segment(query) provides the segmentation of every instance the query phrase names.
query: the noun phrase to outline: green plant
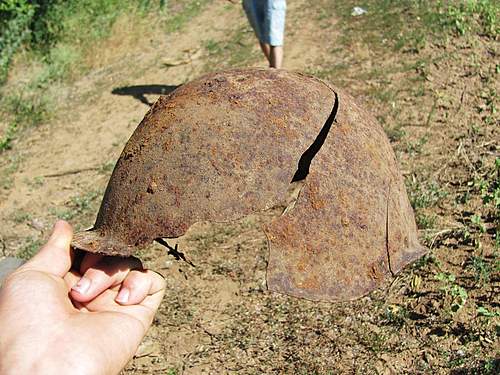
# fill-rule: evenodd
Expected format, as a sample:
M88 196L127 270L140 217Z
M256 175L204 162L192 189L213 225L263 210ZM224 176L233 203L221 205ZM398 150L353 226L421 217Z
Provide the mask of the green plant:
M2 109L0 111L6 113L11 119L4 134L0 139L0 152L4 151L11 148L13 140L16 138L19 131L39 124L43 121L47 119L49 104L47 99L43 94L37 95L27 91L20 91L1 98Z
M58 209L52 210L52 214L56 216L61 219L68 220L72 220L81 215L88 213L96 199L99 195L97 191L91 191L81 196L76 196L72 198L69 203L68 208L62 210Z
M462 308L465 304L468 298L468 294L466 290L462 287L458 285L453 285L450 290L450 293L453 298L452 305L451 303L451 308L452 312L456 312Z
M18 211L17 211L12 215L12 219L14 222L18 224L23 223L31 219L31 214L27 212L20 210Z
M166 23L165 28L167 32L173 32L177 31L187 23L187 22L198 14L208 2L210 0L191 0L182 2L183 9L179 12L177 12L170 17L168 17Z
M492 269L489 263L482 257L472 256L469 267L473 270L475 282L483 285L489 282Z
M17 256L23 259L27 260L31 258L38 250L43 244L43 241L42 241L38 239L34 239L33 237L29 237L25 240L24 244L20 250L18 251Z
M467 0L466 1L450 2L439 2L437 15L436 13L434 17L442 28L450 30L461 35L471 32L477 32L489 37L494 38L499 34L500 28L498 21L498 15L500 10L500 6L496 0Z
M435 279L441 281L442 285L440 289L442 291L447 295L451 296L451 301L450 308L452 313L455 313L461 309L465 304L468 298L468 293L464 288L459 285L455 283L456 279L455 275L450 273L445 273L441 272L435 275Z
M500 317L500 312L496 311L491 311L486 308L482 306L481 306L476 309L478 316L491 317Z
M31 33L30 24L35 13L36 5L27 0L3 0L0 4L0 84L4 82L7 76L9 65L15 53L24 42L29 39Z
M422 151L424 146L428 141L427 135L422 137L417 140L418 141L412 142L408 141L406 145L406 152L411 156L422 153Z
M415 216L416 223L419 229L430 229L434 228L437 220L437 215L433 214L428 215L418 212Z
M433 206L448 195L448 193L440 188L436 182L430 181L421 181L414 175L413 175L405 180L407 189L412 207L415 209L431 207Z
M437 267L439 270L442 266L442 263L436 258L434 254L430 253L428 253L419 259L414 263L414 267L417 269L422 269L428 266L433 265Z
M399 141L404 137L406 136L406 131L399 125L397 125L391 128L384 128L384 130L386 134L391 142L395 142Z
M389 324L400 328L405 325L409 315L408 311L405 307L396 305L388 305L384 311L384 315L385 321Z
M0 188L7 189L11 188L13 180L12 181L12 176L18 169L21 162L21 157L17 153L13 153L5 157L6 162L4 166L0 171Z

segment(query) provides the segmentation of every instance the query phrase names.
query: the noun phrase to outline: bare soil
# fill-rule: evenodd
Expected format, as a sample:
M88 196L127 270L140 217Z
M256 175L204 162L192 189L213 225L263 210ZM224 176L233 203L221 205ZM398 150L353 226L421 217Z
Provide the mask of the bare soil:
M412 187L409 195L418 191L434 203L420 208L417 212L435 223L419 232L423 243L432 249L429 256L402 271L390 285L354 302L329 304L306 301L268 292L265 283L267 244L259 225L267 219L266 214L252 216L230 224L198 223L176 242L196 267L169 257L158 244L139 254L146 266L164 274L168 290L150 332L123 374L277 373L298 374L393 374L414 373L459 374L492 373L500 365L499 316L485 317L477 313L478 306L500 312L500 281L497 268L492 271L487 281L477 281L470 267L471 256L480 254L487 260L496 256L493 236L482 236L480 251L472 238L459 235L483 204L474 194L474 181L492 169L499 145L498 115L492 119L494 125L482 126L487 109L485 77L492 77L486 86L499 88L497 79L498 43L478 36L450 40L441 44L428 43L417 53L373 49L358 39L338 50L342 43L338 18L332 13L325 18L321 5L299 0L288 4L285 69L316 73L351 92L378 117L390 136L404 174ZM7 169L15 157L18 167L0 192L0 250L5 255L15 255L45 240L56 217L66 217L78 230L92 225L113 164L130 135L162 90L169 90L204 73L232 66L265 66L240 4L213 0L181 30L170 34L155 31L120 45L118 36L126 30L126 23L116 27L101 66L62 90L54 120L26 132L2 158L0 168ZM467 301L454 313L453 285L460 285L467 293ZM454 274L457 280L447 283L435 277L441 274ZM221 51L208 48L211 41L227 47ZM240 49L245 49L246 59L234 60ZM465 203L459 199L468 191L473 197ZM486 220L486 230L493 231L492 221ZM230 43L237 37L240 44L235 47Z

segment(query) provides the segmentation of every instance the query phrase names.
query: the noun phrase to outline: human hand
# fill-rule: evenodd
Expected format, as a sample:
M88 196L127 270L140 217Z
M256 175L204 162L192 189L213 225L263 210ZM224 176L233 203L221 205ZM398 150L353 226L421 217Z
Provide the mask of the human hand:
M0 374L117 374L134 354L151 323L165 292L165 281L158 273L142 269L140 261L135 258L106 257L94 254L85 254L78 272L71 270L73 253L70 249L72 230L69 224L58 220L46 245L31 259L8 277L0 290Z

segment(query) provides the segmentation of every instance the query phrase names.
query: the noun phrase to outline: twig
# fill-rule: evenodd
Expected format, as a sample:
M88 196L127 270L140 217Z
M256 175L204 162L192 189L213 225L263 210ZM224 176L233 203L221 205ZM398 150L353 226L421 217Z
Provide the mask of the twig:
M437 238L445 234L450 233L451 233L457 229L460 229L460 227L456 227L458 228L450 228L439 231L434 234L433 238L429 247L431 249L432 249Z
M43 177L48 178L55 177L59 177L68 175L77 174L82 172L91 171L97 171L101 169L100 167L86 167L88 168L83 168L70 170L56 173L51 174L43 175Z

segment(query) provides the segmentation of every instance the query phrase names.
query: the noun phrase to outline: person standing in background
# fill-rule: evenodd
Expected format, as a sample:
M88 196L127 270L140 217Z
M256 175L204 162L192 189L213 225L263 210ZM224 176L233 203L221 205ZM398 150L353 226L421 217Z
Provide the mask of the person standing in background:
M242 4L248 19L259 41L262 50L268 61L271 68L281 68L283 61L283 49L286 9L286 0L243 0Z

